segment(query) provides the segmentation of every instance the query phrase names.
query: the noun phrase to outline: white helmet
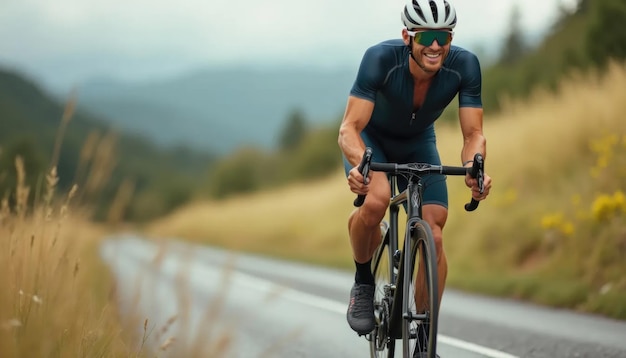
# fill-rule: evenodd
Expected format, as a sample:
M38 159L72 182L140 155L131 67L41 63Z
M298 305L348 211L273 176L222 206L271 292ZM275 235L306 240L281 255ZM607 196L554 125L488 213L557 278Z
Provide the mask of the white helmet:
M454 28L457 20L455 9L449 1L445 0L408 0L401 14L401 18L402 22L407 29L422 28Z

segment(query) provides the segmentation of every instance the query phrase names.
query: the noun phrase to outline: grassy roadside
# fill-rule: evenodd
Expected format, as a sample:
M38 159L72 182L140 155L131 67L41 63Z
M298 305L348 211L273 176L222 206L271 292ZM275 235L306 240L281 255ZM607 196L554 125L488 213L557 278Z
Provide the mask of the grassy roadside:
M114 229L126 196L118 194L109 215L108 225L96 224L91 220L92 209L84 203L89 201L89 195L101 189L102 183L106 182L111 166L103 160L89 160L82 164L92 168L82 189L75 185L68 193L57 193L59 179L53 164L39 187L28 187L24 160L19 156L14 159L17 186L9 193L4 193L0 200L0 240L3 248L0 252L0 260L2 289L0 293L0 357L132 357L155 356L154 352L147 352L142 343L142 337L136 337L137 323L119 317L114 294L115 285L108 269L100 259L99 250L101 240ZM75 103L71 100L66 107L58 133L52 162L56 162L65 129L72 117ZM152 333L145 321L143 338ZM103 148L102 158L109 159L108 148ZM0 171L0 180L5 179L6 173Z
M449 180L451 211L445 233L445 242L450 264L449 285L467 290L528 300L544 304L626 318L626 259L626 204L624 200L626 189L626 130L621 119L626 110L626 70L623 65L613 65L604 76L593 74L573 76L562 83L559 96L538 93L528 102L509 103L497 118L486 118L485 130L488 140L487 170L494 179L493 195L474 213L463 213L462 204L469 198L461 180ZM146 232L156 237L176 237L218 246L351 269L351 254L346 232L346 221L353 197L348 191L342 173L325 180L218 202L197 202L147 226ZM437 129L442 158L445 163L459 163L461 143L459 128L441 125Z
M626 279L622 276L626 269L626 226L626 128L623 124L623 116L626 111L626 69L615 64L604 77L579 75L561 85L561 96L553 97L538 93L530 102L511 104L500 117L497 125L486 124L489 143L488 169L496 181L493 194L477 215L460 214L451 217L447 232L452 263L450 282L454 286L495 295L503 295L555 306L597 313L626 319ZM457 199L461 188L453 187L453 199Z
M45 197L34 211L27 211L26 203L30 189L23 185L24 174L19 157L16 162L20 179L17 190L17 200L13 206L6 197L0 206L0 236L4 246L0 253L0 265L3 269L3 288L0 294L0 357L119 357L131 354L122 338L115 310L108 300L111 283L97 256L97 242L105 231L70 211L72 191L59 202L53 200L56 181L54 170L48 174Z

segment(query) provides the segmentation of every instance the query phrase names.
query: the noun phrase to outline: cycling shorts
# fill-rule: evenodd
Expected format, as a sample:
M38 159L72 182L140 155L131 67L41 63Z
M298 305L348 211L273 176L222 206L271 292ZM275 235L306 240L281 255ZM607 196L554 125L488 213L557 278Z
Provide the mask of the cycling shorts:
M419 163L426 163L430 164L441 165L441 161L439 155L436 145L436 138L433 124L417 136L408 140L401 140L386 138L362 131L361 136L366 146L372 148L372 162ZM439 174L429 174L422 176L424 185L423 200L423 204L436 204L448 208L448 194L446 180L446 176ZM403 191L407 186L407 180L402 176L398 176L398 188L399 192ZM343 159L346 176L353 167L344 156Z

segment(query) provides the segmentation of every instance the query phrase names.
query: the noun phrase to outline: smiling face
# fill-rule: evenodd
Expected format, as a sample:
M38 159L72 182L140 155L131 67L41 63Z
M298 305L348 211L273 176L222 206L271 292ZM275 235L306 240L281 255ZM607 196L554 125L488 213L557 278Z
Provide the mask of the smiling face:
M442 67L445 59L450 51L451 41L454 33L449 29L426 29L422 28L409 31L405 28L402 33L405 44L411 47L413 59L422 70L427 73L435 73Z

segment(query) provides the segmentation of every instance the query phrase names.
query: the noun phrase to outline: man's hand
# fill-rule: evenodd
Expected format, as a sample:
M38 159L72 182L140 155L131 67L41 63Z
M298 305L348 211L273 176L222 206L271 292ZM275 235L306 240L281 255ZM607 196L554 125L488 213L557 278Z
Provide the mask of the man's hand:
M364 178L357 167L355 167L350 170L348 177L348 183L352 192L358 195L367 195L369 189L368 185L371 179L371 171L368 177L364 184Z
M478 184L478 180L476 178L472 178L468 173L465 178L465 182L467 186L471 189L472 193L472 198L478 201L484 200L488 195L490 191L492 181L490 176L483 172L483 185L484 189L481 195Z

